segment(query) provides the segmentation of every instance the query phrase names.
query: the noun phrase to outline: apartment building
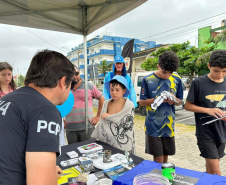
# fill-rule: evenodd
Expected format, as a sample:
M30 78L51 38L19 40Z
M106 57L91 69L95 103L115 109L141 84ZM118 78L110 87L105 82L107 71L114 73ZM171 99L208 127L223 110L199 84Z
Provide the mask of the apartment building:
M88 73L88 78L90 78L89 71L89 66L92 66L92 68L96 73L96 78L103 78L104 76L102 72L102 74L98 73L97 68L98 70L98 65L101 65L103 60L106 60L107 64L109 64L113 62L116 55L121 55L124 46L128 41L132 39L133 38L129 38L114 36L102 35L104 36L97 36L87 41L87 45ZM71 49L67 56L71 61L73 64L77 65L80 70L81 77L84 77L84 60L83 43L82 43L77 46ZM160 46L158 44L157 46L155 41L143 41L139 39L135 39L134 42L134 53L137 52L152 48Z

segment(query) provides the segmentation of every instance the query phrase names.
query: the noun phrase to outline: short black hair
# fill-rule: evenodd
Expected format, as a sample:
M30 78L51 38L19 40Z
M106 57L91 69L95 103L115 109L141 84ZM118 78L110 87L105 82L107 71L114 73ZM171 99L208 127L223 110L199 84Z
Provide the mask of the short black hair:
M37 52L33 58L30 65L25 78L25 85L29 85L31 83L38 87L44 87L53 88L57 86L58 80L65 76L66 76L66 80L65 83L67 87L69 86L72 81L75 70L73 64L62 54L58 52L49 50L43 50L38 52Z
M213 51L210 57L209 63L210 67L213 67L226 68L226 50L221 49Z
M112 83L112 87L119 85L124 89L126 89L125 85L124 85L115 79L111 80L110 83L111 85Z
M172 73L177 70L177 69L179 65L179 60L178 56L173 52L171 51L167 51L163 52L159 57L159 59L158 63L162 70L163 69L164 71L168 71Z

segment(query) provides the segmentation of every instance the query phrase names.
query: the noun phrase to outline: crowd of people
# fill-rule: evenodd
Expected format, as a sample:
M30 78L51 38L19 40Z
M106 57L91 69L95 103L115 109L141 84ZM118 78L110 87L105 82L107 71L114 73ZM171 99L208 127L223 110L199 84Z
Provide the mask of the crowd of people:
M36 53L31 62L25 78L24 87L17 89L12 74L13 70L11 65L5 62L0 62L0 184L43 185L57 184L57 178L62 171L56 164L56 158L60 154L59 145L59 133L65 128L68 145L86 140L85 105L85 87L84 80L80 75L79 69L60 53L48 50L44 50ZM136 97L131 77L127 74L123 57L119 55L115 57L112 69L104 78L103 95L92 82L88 82L88 113L89 117L88 132L88 139L95 138L122 150L127 150L135 155L134 120L134 111L137 106ZM153 160L159 163L167 163L169 155L174 155L176 151L174 134L175 120L175 107L181 104L183 97L183 88L181 78L176 72L179 65L179 58L173 51L166 51L160 55L157 66L158 70L143 78L141 87L140 100L140 106L146 106L147 113L144 130L145 134L145 152L153 156ZM212 53L208 64L209 74L197 78L192 82L184 109L195 113L197 143L202 157L206 159L206 173L221 175L219 161L224 155L226 136L226 118L225 114L226 100L225 96L226 92L226 50L217 50ZM70 113L63 118L64 128L62 124L62 118L56 106L64 103L67 99L70 91L74 94L74 104ZM164 90L169 92L173 98L166 98L155 110L151 106ZM97 115L93 116L93 99L98 99L98 106ZM216 119L214 123L210 124L204 123Z

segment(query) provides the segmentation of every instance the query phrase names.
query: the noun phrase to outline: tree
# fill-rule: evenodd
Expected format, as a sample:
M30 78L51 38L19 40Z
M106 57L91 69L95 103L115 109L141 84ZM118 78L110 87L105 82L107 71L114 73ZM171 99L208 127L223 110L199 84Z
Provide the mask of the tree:
M103 60L101 65L98 65L98 72L105 74L103 75L105 76L108 71L112 71L111 70L112 63L107 64L107 61L105 60Z
M151 54L149 59L145 60L145 62L141 64L141 67L147 71L153 70L157 70L158 59L161 54L165 51L171 51L175 52L178 56L180 60L180 64L178 70L177 69L178 74L182 75L186 75L189 76L190 82L192 81L193 77L195 74L202 75L208 72L208 69L206 64L202 63L197 64L197 59L202 55L209 52L214 50L216 48L216 44L210 47L204 47L200 49L199 49L194 46L190 46L190 42L188 41L181 44L173 44L170 46L166 48L161 48L157 50Z
M24 76L20 75L19 76L17 82L17 87L25 86L24 85L24 80L25 80Z
M207 44L214 43L215 48L221 43L224 48L226 45L226 30L224 30L214 38L210 38L210 39L206 41ZM208 52L198 57L197 61L197 65L200 66L207 66L205 65L209 62L210 56L211 55L213 51L209 51L211 52Z
M218 43L216 44L221 43L224 48L226 45L226 30L224 30L214 38L215 43Z
M211 52L208 52L198 57L197 62L196 60L197 67L198 65L200 69L203 65L204 68L206 68L208 61L209 63L210 55L211 55L213 51L209 51Z

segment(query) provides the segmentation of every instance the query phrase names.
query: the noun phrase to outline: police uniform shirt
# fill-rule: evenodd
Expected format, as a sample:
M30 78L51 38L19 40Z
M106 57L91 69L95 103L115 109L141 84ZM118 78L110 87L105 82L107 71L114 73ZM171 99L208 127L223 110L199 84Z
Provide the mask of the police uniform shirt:
M61 121L60 114L55 105L53 104L41 94L37 91L29 87L23 87L1 98L0 99L0 185L9 185L7 184L16 185L26 185L26 175L25 152L54 152L59 153L59 136Z

